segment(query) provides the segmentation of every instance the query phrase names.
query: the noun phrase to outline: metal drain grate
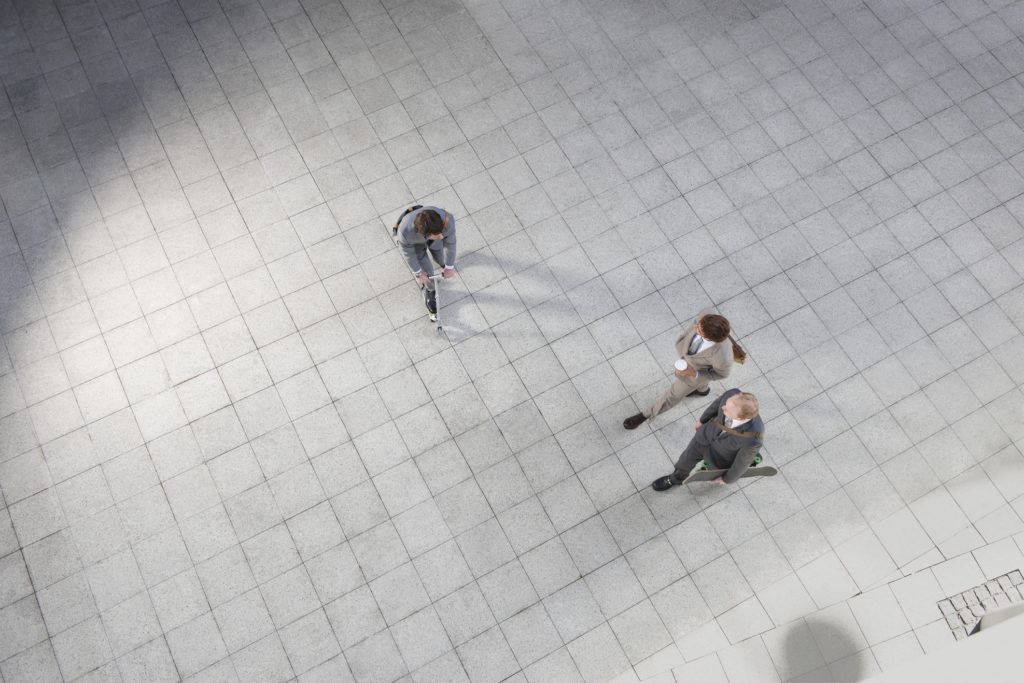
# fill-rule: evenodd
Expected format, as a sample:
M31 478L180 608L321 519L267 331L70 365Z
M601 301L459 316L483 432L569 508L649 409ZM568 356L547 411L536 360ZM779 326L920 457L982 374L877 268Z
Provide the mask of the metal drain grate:
M1003 607L1024 600L1024 576L1019 569L987 581L976 587L942 600L936 603L957 641L967 637L987 611Z

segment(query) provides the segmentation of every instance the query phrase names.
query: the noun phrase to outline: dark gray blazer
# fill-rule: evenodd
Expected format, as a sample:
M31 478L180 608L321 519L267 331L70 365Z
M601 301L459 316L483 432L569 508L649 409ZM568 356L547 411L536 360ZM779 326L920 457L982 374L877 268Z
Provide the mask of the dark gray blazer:
M704 411L700 418L702 425L697 431L694 439L706 453L705 457L712 468L729 470L722 476L724 483L734 483L752 463L763 443L764 426L761 417L756 416L734 430L742 434L750 434L749 437L731 434L719 428L715 423L725 425L725 416L721 409L731 396L740 393L740 389L729 389Z

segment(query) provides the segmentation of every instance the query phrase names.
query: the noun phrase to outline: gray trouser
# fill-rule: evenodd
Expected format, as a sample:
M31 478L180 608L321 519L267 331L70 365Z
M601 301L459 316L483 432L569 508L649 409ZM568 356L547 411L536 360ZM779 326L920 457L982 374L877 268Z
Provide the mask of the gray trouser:
M693 438L676 462L674 470L669 476L673 484L679 484L689 476L691 472L706 456L707 448L697 443L697 439Z

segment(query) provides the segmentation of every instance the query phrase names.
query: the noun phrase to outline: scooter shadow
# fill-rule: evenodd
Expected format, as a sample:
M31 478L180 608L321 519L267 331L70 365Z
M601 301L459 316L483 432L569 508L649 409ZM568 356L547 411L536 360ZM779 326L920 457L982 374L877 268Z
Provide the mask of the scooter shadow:
M560 286L557 273L542 261L505 256L499 259L490 254L484 257L474 251L464 257L465 264L462 269L457 268L455 277L450 279L437 278L439 333L454 344L494 328L524 312L543 309L545 316L577 316L576 309ZM479 268L496 270L491 277L481 277L471 272ZM546 273L536 270L538 266L543 266ZM435 267L435 277L441 268Z
M495 288L470 293L463 288L457 295L452 291L453 287L446 292L444 283L438 289L439 320L449 339L454 343L498 327L510 320L525 313L541 311L542 320L551 316L562 318L569 316L578 317L575 309L564 293L559 292L556 296L546 299L539 303L532 303L525 300L505 277L509 289L505 291ZM541 325L538 321L535 315L533 323Z
M454 345L490 328L489 324L478 306L471 296L464 296L452 301L445 301L443 290L439 294L439 315L435 324L439 334Z

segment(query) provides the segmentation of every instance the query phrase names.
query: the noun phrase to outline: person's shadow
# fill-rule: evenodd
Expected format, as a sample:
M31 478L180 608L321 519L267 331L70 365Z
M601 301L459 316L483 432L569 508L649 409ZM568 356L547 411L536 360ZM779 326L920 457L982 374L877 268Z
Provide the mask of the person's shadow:
M787 631L783 647L782 661L776 664L783 680L805 676L816 671L821 673L822 680L843 683L858 681L869 674L861 657L851 656L866 649L868 645L848 608L841 613L848 616L848 621L838 613L832 618L826 613L818 612L802 619L803 626L795 625Z

